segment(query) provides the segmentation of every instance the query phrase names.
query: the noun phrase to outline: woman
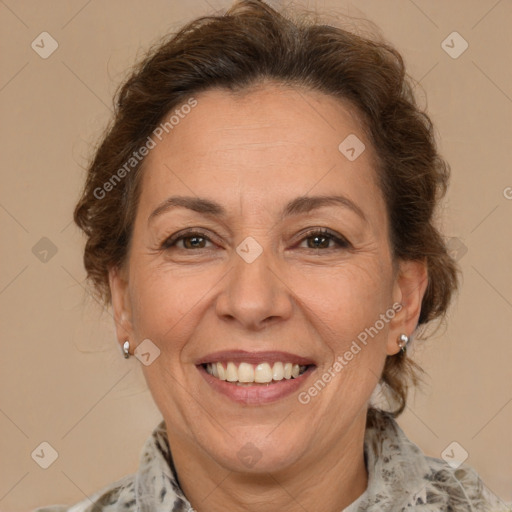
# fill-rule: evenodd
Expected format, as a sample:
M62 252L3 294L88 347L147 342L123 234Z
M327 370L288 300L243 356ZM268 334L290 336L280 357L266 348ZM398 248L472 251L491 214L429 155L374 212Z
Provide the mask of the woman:
M75 221L87 236L84 258L85 268L100 297L113 307L118 341L126 357L136 356L163 419L145 445L137 474L126 477L73 507L49 507L39 511L273 511L474 511L495 510L477 474L465 464L454 468L443 460L427 457L405 435L394 420L405 408L408 384L417 382L417 368L407 356L407 344L423 325L444 315L457 285L457 269L432 221L435 207L447 188L448 168L436 151L430 119L416 107L400 56L392 47L305 19L292 21L260 1L239 1L223 16L197 19L151 53L120 90L114 122L92 160L83 194L75 211ZM374 407L371 399L379 384L388 397L390 411Z

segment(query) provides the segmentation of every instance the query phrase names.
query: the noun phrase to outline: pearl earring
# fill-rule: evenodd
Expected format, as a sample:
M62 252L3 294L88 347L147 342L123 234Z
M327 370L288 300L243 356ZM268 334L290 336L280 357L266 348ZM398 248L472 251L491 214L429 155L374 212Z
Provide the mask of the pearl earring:
M130 356L129 350L130 346L130 344L129 340L126 340L123 345L123 348L124 358L129 358Z
M401 334L398 339L397 342L397 343L400 348L402 353L405 354L406 350L406 346L408 343L410 339L406 334Z

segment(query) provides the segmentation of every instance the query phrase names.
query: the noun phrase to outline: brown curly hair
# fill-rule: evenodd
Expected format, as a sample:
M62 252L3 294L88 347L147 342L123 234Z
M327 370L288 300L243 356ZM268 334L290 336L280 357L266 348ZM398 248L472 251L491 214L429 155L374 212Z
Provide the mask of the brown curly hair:
M134 162L133 157L165 117L194 94L214 86L240 92L267 79L290 85L301 86L348 101L359 115L376 152L379 184L386 202L390 228L390 244L394 259L427 261L428 283L422 304L418 327L444 316L457 285L457 267L434 223L435 207L446 192L450 168L437 152L432 124L428 116L418 107L400 54L386 42L374 40L337 27L319 23L306 16L283 14L259 0L242 0L235 3L225 14L198 18L185 26L177 33L152 48L117 92L114 117L90 163L84 190L74 212L74 220L87 236L84 254L84 265L98 297L108 306L111 301L108 277L109 268L122 266L127 257L140 189L143 159ZM387 357L381 380L384 389L397 405L392 415L398 416L404 409L410 380L415 386L419 381L420 366L400 353ZM127 169L126 164L131 158L134 169Z

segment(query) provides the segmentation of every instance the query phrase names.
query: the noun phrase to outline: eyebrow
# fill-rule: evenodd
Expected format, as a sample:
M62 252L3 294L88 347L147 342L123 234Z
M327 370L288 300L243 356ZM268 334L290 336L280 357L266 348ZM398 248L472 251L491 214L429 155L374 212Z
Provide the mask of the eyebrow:
M320 196L301 196L294 199L287 203L280 216L282 220L286 217L310 212L321 207L337 205L341 206L354 212L364 221L369 222L361 208L348 198L342 195L322 195ZM223 217L227 217L227 212L225 208L217 202L204 198L185 196L171 196L163 201L148 217L148 224L158 216L175 207L180 207L189 209L198 213L210 216Z

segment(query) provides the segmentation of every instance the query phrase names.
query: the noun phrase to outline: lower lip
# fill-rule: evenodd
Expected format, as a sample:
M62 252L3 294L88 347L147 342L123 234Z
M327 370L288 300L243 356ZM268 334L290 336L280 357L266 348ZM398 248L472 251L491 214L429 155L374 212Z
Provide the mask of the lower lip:
M197 367L203 377L210 386L216 391L226 396L235 402L247 405L260 405L275 402L295 392L303 385L315 368L314 366L309 366L305 372L296 378L290 379L283 379L275 383L250 385L240 386L236 384L221 380L209 374L202 365L198 365Z

